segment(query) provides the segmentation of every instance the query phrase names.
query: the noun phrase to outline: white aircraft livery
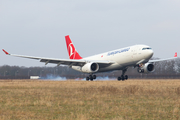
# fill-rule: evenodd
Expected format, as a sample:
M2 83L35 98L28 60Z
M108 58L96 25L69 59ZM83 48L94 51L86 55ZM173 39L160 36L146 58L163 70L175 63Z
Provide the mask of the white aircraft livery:
M151 60L150 60L153 55L153 51L152 48L146 45L136 45L123 48L107 52L92 56L84 58L81 57L75 48L69 36L70 35L65 36L68 54L70 59L58 59L52 58L38 57L28 56L22 55L10 54L6 51L3 48L3 50L7 56L8 55L25 58L34 59L38 60L45 63L46 66L49 63L53 63L58 65L56 66L62 65L60 64L67 65L73 69L84 73L88 73L89 74L86 78L87 82L89 80L94 81L92 80L97 78L96 77L95 73L101 72L105 72L117 70L122 70L122 75L117 78L117 80L127 80L129 76L125 75L125 74L128 68L132 66L137 67L138 72L141 73L146 73L153 72L154 70L154 63L157 62L168 60L176 59L177 57L177 51L174 56L175 57L165 59Z

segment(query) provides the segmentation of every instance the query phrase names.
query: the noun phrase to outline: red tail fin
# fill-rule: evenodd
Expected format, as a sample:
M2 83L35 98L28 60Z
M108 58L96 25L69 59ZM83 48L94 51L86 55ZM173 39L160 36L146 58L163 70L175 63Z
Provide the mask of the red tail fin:
M67 36L65 36L66 41L67 49L69 56L70 59L82 59L82 58L78 53L75 48L68 34Z

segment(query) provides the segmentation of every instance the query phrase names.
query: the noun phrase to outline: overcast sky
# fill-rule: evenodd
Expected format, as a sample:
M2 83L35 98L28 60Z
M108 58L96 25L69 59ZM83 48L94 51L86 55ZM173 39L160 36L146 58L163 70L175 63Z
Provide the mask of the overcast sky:
M178 0L119 0L52 0L0 0L0 48L6 50L10 53L15 54L35 56L43 57L68 59L68 55L65 40L65 35L69 35L79 53L83 57L85 57L104 52L136 44L143 44L151 46L154 51L154 57L165 58L172 57L176 51L178 52L180 57L180 1ZM39 61L9 56L6 56L1 50L0 55L0 66L4 65L33 66L44 66L44 63L40 63ZM54 66L56 65L50 64L47 66Z

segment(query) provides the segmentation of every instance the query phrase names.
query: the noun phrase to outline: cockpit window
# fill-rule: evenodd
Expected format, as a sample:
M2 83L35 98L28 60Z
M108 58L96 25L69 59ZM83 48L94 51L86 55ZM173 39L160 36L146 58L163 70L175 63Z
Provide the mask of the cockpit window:
M148 50L153 48L142 48L142 50Z

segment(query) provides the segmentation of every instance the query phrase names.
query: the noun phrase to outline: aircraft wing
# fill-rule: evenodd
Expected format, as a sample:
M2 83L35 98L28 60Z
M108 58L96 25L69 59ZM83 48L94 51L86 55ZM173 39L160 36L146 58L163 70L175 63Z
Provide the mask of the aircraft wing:
M153 60L149 60L150 63L158 62L170 60L171 60L179 58L177 56L177 51L174 56L174 57L163 59Z
M39 60L40 62L44 62L46 66L49 62L50 63L57 64L57 66L62 65L60 64L71 66L82 66L87 63L90 62L95 62L99 64L101 66L106 66L110 65L114 63L113 61L90 61L82 59L80 60L64 59L49 58L39 57L30 56L22 55L10 54L6 51L3 49L3 50L6 55L10 55L12 56L25 58Z

